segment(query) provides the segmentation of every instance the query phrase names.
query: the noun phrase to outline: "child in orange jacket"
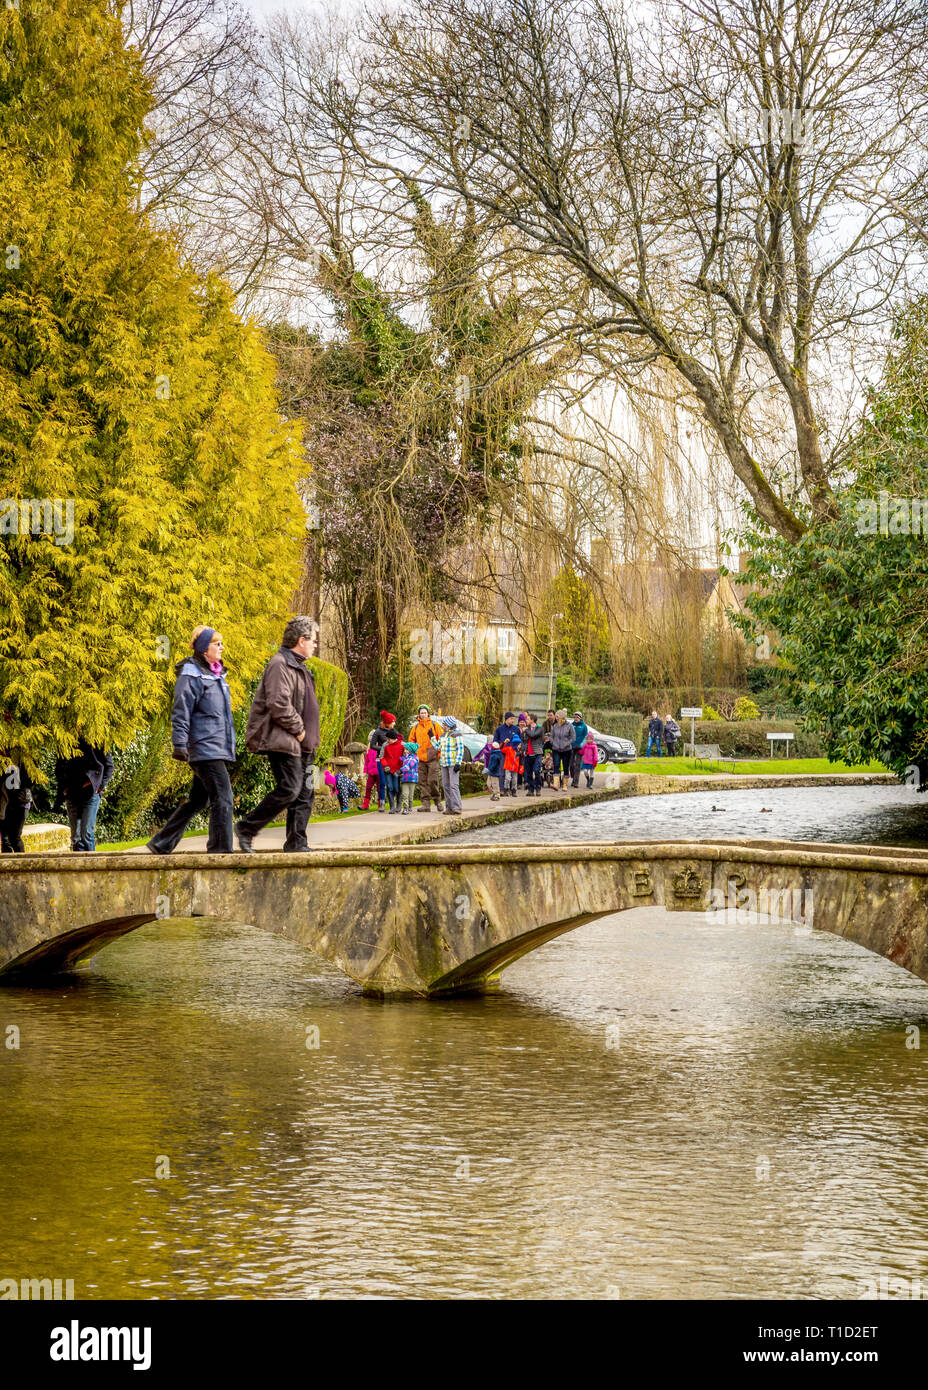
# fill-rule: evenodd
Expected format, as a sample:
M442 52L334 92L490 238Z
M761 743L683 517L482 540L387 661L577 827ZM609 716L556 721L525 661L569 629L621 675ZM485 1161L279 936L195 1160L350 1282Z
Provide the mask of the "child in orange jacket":
M503 783L503 795L515 796L517 781L519 760L516 748L511 743L507 743L503 749L504 770Z

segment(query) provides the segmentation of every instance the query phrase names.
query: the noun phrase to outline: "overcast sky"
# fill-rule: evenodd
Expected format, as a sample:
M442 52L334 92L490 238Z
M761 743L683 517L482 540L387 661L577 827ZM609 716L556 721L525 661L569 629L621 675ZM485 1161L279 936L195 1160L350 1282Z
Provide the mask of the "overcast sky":
M316 0L243 0L245 7L257 18L262 18L270 14L283 9L290 10L309 10L326 8Z

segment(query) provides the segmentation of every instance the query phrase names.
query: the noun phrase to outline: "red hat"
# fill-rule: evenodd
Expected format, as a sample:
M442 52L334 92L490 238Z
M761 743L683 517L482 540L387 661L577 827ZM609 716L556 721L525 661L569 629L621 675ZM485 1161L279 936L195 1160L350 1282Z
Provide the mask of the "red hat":
M380 714L381 724L389 722L396 723L396 716L387 711L381 711Z

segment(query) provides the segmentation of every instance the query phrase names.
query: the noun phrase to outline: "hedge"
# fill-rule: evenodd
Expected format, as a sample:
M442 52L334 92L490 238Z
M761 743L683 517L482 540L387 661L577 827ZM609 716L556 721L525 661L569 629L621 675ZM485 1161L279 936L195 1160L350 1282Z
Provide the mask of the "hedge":
M347 673L337 666L318 658L310 658L308 662L314 677L316 692L320 708L320 743L317 762L332 757L343 732L347 708L349 681Z
M770 745L765 737L768 732L792 732L795 736L789 745L789 756L812 758L825 757L825 752L818 737L801 729L794 721L783 720L703 721L697 720L695 724L696 744L717 744L722 753L733 753L739 757L763 757L769 755ZM683 744L689 741L690 720L675 716L681 728ZM640 748L647 748L647 721L639 724ZM775 745L775 756L785 756L786 745Z
M586 711L585 718L598 732L628 739L640 747L641 716L637 711L629 710L591 708Z
M660 709L672 706L676 709L682 705L733 704L738 697L746 692L743 688L722 687L624 686L592 683L579 686L580 701L576 708L620 711L632 709L643 715L656 706Z

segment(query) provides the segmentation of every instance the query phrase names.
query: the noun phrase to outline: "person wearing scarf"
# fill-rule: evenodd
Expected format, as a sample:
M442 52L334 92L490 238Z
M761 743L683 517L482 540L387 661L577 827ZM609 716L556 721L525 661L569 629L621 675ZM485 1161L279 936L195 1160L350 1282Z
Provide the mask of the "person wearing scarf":
M175 666L177 678L172 709L173 758L190 763L193 779L187 799L176 808L162 828L153 835L146 848L150 853L167 854L174 850L192 818L209 805L209 830L207 853L233 853L233 798L229 769L236 756L236 738L231 706L231 697L221 656L223 645L221 634L205 624L194 628L191 640L192 654Z

